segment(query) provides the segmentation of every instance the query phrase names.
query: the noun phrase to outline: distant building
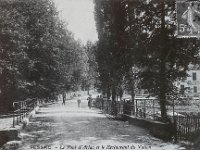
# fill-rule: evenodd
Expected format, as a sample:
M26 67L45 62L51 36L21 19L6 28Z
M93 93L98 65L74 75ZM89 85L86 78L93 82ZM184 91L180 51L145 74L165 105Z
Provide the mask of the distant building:
M180 94L187 96L194 97L200 97L200 65L189 65L189 71L187 72L188 74L188 78L187 76L184 80L183 78L182 80L177 82L176 84L180 91Z

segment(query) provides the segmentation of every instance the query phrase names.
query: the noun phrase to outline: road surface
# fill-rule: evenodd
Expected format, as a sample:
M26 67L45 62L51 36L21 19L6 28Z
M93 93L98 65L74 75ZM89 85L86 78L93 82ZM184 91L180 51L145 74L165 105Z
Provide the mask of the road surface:
M166 143L160 140L149 135L148 131L139 127L128 124L127 122L119 121L106 117L102 112L96 109L89 109L87 106L87 99L82 99L80 108L78 108L76 99L67 101L65 105L60 102L55 104L47 105L41 107L37 114L32 118L27 126L21 133L22 141L18 149L19 150L49 149L56 150L65 149L81 149L85 150L90 149L96 150L97 149L106 149L104 150L117 149L115 150L123 149L128 150L126 149L143 150L141 149L150 150L173 150L184 149L178 145L174 145L170 143Z

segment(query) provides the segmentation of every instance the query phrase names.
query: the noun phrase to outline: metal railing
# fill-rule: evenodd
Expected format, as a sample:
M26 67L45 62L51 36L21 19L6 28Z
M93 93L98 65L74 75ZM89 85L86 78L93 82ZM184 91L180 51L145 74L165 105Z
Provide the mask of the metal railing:
M161 118L160 114L154 113L148 113L147 108L143 107L138 107L135 109L133 104L129 101L130 102L124 101L117 101L113 102L110 100L102 100L103 99L96 101L96 102L95 106L99 109L101 109L104 113L112 115L118 117L124 117L121 115L126 115L130 116L133 115L139 118L145 119L148 120L152 120L157 121L161 120ZM198 114L181 114L173 116L168 116L170 120L170 121L175 127L176 131L176 138L181 139L186 139L196 132L198 131L199 133L200 129L200 113L196 113Z
M35 98L31 99L28 99L24 101L17 101L13 102L13 106L14 112L12 115L13 115L13 126L14 128L16 124L17 126L21 121L22 123L23 119L27 117L32 110L34 110L34 109L38 104L39 101Z
M121 117L123 115L134 115L141 118L154 120L158 119L158 115L157 117L156 114L151 114L147 113L146 109L141 107L137 107L135 110L133 103L128 101L119 101L113 102L110 100L106 100L102 101L96 102L95 106L100 109L105 113L119 117Z
M184 116L175 116L175 122L177 133L177 138L180 139L187 139L191 137L193 135L199 132L200 130L200 116L198 115L194 115L188 114Z

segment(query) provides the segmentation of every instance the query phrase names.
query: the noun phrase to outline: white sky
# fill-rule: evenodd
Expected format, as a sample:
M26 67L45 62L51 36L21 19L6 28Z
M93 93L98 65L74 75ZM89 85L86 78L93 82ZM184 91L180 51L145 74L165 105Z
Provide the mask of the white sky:
M94 13L94 7L93 0L54 0L55 3L60 13L61 19L65 21L68 25L67 28L74 33L75 39L79 39L85 44L87 40L89 40L93 42L98 40L97 35L94 17L93 11Z

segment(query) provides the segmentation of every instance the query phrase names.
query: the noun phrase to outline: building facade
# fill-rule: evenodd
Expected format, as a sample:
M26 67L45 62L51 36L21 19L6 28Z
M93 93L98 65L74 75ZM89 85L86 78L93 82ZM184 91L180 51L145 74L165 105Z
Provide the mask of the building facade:
M199 99L200 95L200 66L198 65L189 65L189 71L186 73L188 73L188 77L184 78L186 79L182 79L182 80L177 82L176 84L179 89L181 94L187 96L194 97L198 97Z

